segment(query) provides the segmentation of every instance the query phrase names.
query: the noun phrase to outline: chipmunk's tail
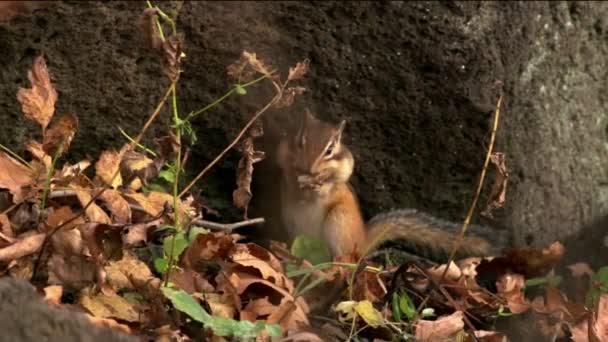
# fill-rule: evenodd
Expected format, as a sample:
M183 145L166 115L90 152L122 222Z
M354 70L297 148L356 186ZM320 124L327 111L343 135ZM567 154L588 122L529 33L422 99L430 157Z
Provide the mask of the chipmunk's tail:
M379 247L393 247L414 255L438 262L446 262L458 238L462 225L439 219L413 209L401 209L377 215L368 222L368 252ZM476 256L490 256L497 255L502 249L510 244L509 234L503 231L475 225L469 225L464 239L455 255L455 260L467 257Z

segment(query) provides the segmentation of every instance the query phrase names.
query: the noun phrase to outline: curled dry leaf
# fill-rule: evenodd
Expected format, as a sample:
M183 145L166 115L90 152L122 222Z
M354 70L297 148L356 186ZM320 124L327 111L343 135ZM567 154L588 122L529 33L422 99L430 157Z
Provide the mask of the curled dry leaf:
M493 331L475 330L474 334L477 339L482 342L508 342L507 336L501 333Z
M415 338L423 341L439 341L450 340L453 336L464 328L463 314L462 311L457 311L448 316L441 317L434 321L424 320L418 320L415 324Z
M56 91L51 83L45 60L43 56L38 56L35 60L31 70L28 71L28 78L32 87L28 89L20 88L17 94L17 100L21 103L23 112L27 118L39 124L44 131L50 122L54 112L57 95Z
M275 269L266 261L256 257L249 253L243 245L237 245L237 250L232 255L232 260L236 263L242 266L251 267L259 271L262 278L271 281L278 286L292 291L293 287L292 281L285 276L282 270Z
M162 58L161 63L165 74L172 82L176 82L181 72L181 63L183 55L182 48L183 43L180 37L174 36L169 36L162 44Z
M527 311L531 305L526 299L524 295L524 277L519 274L506 274L501 277L497 283L497 288L498 294L505 298L510 311L516 314Z
M273 106L276 108L282 108L287 107L292 105L294 101L296 96L302 95L305 92L306 88L300 87L289 87L283 92L281 97L279 100L275 102Z
M79 188L74 188L76 195L80 202L83 208L88 205L89 206L85 209L85 213L89 221L98 223L111 224L111 220L102 208L95 203L90 203L93 198L91 194L92 190Z
M43 149L42 144L36 141L33 140L28 143L25 146L27 150L31 153L33 157L44 165L46 169L50 169L52 162L52 157L47 154Z
M91 160L83 160L75 164L71 165L67 163L63 166L62 170L52 179L57 184L64 184L75 183L84 186L91 183L87 176L82 172L85 170L91 165Z
M117 321L113 319L96 317L92 315L88 314L85 316L94 324L101 327L109 328L129 334L133 333L132 332L128 325L118 323Z
M98 198L105 204L112 215L112 219L115 223L124 224L131 222L131 209L128 202L121 195L117 190L106 189Z
M122 159L120 166L121 174L126 185L132 183L135 178L139 178L140 183L146 184L147 180L157 176L162 166L162 160L160 164L144 155L144 154L133 151L127 151Z
M252 196L251 189L251 185L253 170L253 164L262 161L264 158L264 152L254 150L254 143L253 141L256 130L261 131L261 122L253 125L249 136L243 140L240 149L242 156L238 164L237 173L237 188L233 193L233 202L236 207L244 211L244 218L247 219L247 210L249 202Z
M509 175L506 165L505 156L503 152L495 152L491 154L490 160L494 166L497 172L485 209L480 213L487 217L492 217L492 211L503 206L506 199L506 192Z
M252 81L256 71L250 68L247 68L248 64L248 60L243 53L237 61L236 61L227 67L227 75L231 78L236 80L240 80L242 82L247 82Z
M146 284L151 281L154 281L160 285L160 280L153 276L147 265L143 262L135 257L132 253L124 250L123 257L121 260L109 262L104 268L106 272L106 279L108 284L116 290L129 289L134 290Z
M172 206L173 202L173 197L166 193L151 191L146 195L142 193L131 193L125 194L125 196L135 201L142 208L144 212L154 217L156 217L162 213L166 204Z
M556 242L541 251L533 249L512 249L507 251L503 256L494 258L490 260L483 259L476 270L479 275L490 274L498 274L500 275L511 272L517 273L522 275L526 278L538 277L546 275L550 270L554 268L561 259L564 253L564 248L561 243Z
M257 58L256 53L251 53L247 51L243 51L242 55L244 58L252 68L252 69L261 74L269 76L271 73L271 67L266 64L262 61Z
M288 80L290 81L297 80L303 77L309 70L309 68L310 60L306 59L305 60L301 62L297 62L295 67L290 67L289 69Z
M590 318L589 335L589 340L595 342L608 341L608 294L602 294Z
M42 147L45 153L51 156L60 155L64 155L67 151L76 133L78 125L78 119L74 113L65 113L59 117L59 119L44 132Z
M107 185L108 185L115 189L122 185L122 175L118 172L122 155L121 153L114 150L107 150L103 151L99 159L95 165L96 176Z
M144 37L146 47L150 48L156 51L159 51L162 44L159 28L157 24L158 13L158 9L154 8L146 8L140 17L139 22L139 27Z
M45 238L45 234L37 234L25 233L20 235L15 242L8 246L0 249L0 262L6 262L26 256L34 253L38 251L43 243Z
M164 219L160 218L148 222L130 225L126 227L123 231L123 243L125 247L137 246L148 241L149 230L159 227L164 221Z
M234 236L225 234L218 232L219 233L198 234L194 240L186 250L183 255L183 263L185 268L192 269L196 269L197 264L201 261L205 261L217 259L226 259L233 249L234 249L236 240Z
M32 183L33 174L28 167L20 163L5 153L0 151L0 188L8 189L13 196L13 203L20 203L23 199L23 187Z

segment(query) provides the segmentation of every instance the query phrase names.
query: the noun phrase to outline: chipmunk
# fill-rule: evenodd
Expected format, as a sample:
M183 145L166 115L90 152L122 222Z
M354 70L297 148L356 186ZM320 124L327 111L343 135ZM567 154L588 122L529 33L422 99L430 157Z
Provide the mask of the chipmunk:
M460 231L461 225L442 220L414 209L403 209L391 211L374 216L366 225L361 213L358 200L354 190L349 183L354 167L354 156L342 141L345 120L336 126L319 120L307 108L302 117L297 134L285 137L279 142L276 153L276 162L282 173L280 182L281 214L282 224L290 239L301 234L311 235L327 243L334 257L356 252L361 253L395 241L408 248L411 253L434 261L446 261ZM505 233L472 224L455 257L482 256L494 255L507 245L508 238Z

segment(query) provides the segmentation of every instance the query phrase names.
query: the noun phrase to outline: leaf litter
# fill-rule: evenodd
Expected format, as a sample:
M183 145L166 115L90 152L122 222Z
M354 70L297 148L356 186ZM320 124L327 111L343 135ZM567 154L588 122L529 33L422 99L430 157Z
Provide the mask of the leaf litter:
M0 214L0 268L4 274L30 279L41 288L46 301L62 308L80 307L93 323L151 339L197 340L232 336L282 341L338 341L356 336L378 341L412 338L422 341L462 340L505 341L509 331L499 331L493 322L531 313L540 334L549 339L569 337L573 341L608 341L608 270L595 271L582 262L569 267L578 285L576 299L568 298L555 282L555 269L564 254L564 247L557 242L542 250L512 249L494 258L471 258L444 265L427 266L415 261L398 265L371 262L353 263L352 255L335 258L342 263L310 263L305 246L294 255L286 246L274 243L270 249L243 240L243 236L228 230L209 231L191 224L213 210L189 197L175 200L172 194L147 188L179 145L161 144L165 150L153 159L125 144L120 150L106 149L95 161L89 159L57 168L53 160L67 154L78 129L78 117L73 113L63 113L53 122L57 95L43 57L39 56L28 73L31 88L19 89L17 97L25 117L42 128L42 141L30 141L26 147L32 160L25 162L0 151L0 191L11 207ZM310 68L308 59L295 65L283 82L271 66L252 52L244 51L239 60L227 69L229 76L250 81L257 73L267 76L279 92L274 108L288 107L305 88L286 84L303 78ZM255 148L255 140L264 134L260 123L253 123L240 143L241 158L237 166L237 188L233 194L234 205L247 216L254 165L265 156ZM155 23L160 11L149 8L142 17L141 26L149 46L160 54L164 73L174 82L181 71L183 45L179 39L161 40ZM508 175L504 153L491 155L497 175L484 215L505 204ZM319 299L327 299L332 291L338 295L321 312L313 311ZM183 232L172 227L175 202ZM93 180L83 173L91 164L95 167ZM194 334L190 328L194 320L200 329ZM73 302L66 302L64 293L72 293ZM176 137L168 136L157 140L174 142ZM176 258L171 270L167 261L170 256ZM440 285L439 280L446 267L448 272ZM313 245L313 253L323 250Z

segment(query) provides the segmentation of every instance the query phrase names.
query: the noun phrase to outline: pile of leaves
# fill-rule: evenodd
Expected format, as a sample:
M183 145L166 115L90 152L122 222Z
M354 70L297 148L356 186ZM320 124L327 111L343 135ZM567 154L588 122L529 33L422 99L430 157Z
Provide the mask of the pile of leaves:
M25 118L41 126L41 141L33 140L26 145L28 156L24 159L1 145L0 158L0 271L6 275L27 280L38 286L48 302L71 311L78 306L94 323L146 338L182 341L232 338L291 341L392 340L441 341L505 341L508 332L522 331L519 336L536 336L545 340L608 341L607 269L594 272L584 264L571 265L571 279L576 289L570 298L559 287L559 279L553 272L565 250L558 242L542 250L510 250L495 258L471 258L444 265L427 265L418 261L397 265L372 263L371 259L345 256L329 261L324 245L302 236L291 246L276 242L269 250L245 241L231 229L254 221L227 226L202 220L209 208L180 188L182 135L188 135L187 119L197 116L196 112L181 121L174 106L176 130L157 140L156 153L138 144L145 130L119 150L105 150L96 161L87 159L74 164L59 161L66 156L79 125L75 113L54 114L58 98L43 57L37 57L28 75L32 87L19 90L17 96ZM229 92L244 95L246 87L262 79L269 79L277 92L268 105L257 112L226 151L238 146L243 156L237 167L237 188L233 194L235 206L246 211L251 195L250 185L254 164L265 156L254 148L254 139L264 134L257 119L269 108L288 107L304 89L287 85L307 74L307 60L291 68L285 81L281 81L270 66L246 51L240 60L228 68L228 74L240 81ZM156 117L179 78L182 53L181 43L175 34L165 39L159 30L158 17L167 17L158 8L145 10L142 24L149 46L160 54L162 67L172 85L150 119ZM504 201L505 177L501 177L491 196ZM155 185L163 181L174 186L172 192ZM175 31L174 21L166 18Z

